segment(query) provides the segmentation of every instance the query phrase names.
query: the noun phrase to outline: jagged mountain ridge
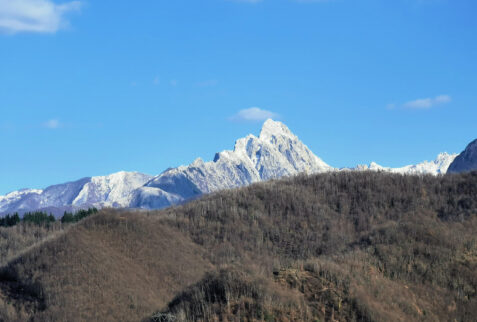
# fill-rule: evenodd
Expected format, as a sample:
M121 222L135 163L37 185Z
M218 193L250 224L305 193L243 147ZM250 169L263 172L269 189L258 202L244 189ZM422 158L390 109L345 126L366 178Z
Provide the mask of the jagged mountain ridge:
M97 207L138 208L155 209L177 204L197 197L203 194L247 185L253 183L303 173L315 173L331 171L338 171L319 158L282 123L268 119L263 125L259 136L249 135L236 141L234 149L217 153L212 161L206 162L199 158L190 165L169 169L154 177L136 172L120 172L105 176L91 177L49 187L43 190L35 189L23 189L0 197L0 214L31 211L40 209L50 211L59 215L65 210L72 210L93 206ZM429 174L436 175L444 173L457 155L444 153L439 155L435 161L397 168L388 168L372 163L368 166L359 166L355 168L341 170L377 170L408 174Z

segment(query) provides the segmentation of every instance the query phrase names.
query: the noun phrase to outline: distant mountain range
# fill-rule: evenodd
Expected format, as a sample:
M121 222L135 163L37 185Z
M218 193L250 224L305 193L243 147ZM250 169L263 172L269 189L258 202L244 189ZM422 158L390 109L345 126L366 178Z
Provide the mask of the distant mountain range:
M440 153L434 161L425 161L421 163L414 165L408 165L403 167L397 168L384 167L374 162L370 163L370 165L360 165L356 167L350 170L363 170L384 171L393 173L408 174L416 175L421 174L429 174L433 175L446 174L447 170L452 163L459 154L449 154L445 152L444 153Z
M237 140L232 151L223 151L215 155L213 161L205 162L198 158L191 165L169 169L154 177L136 172L120 172L105 176L91 177L49 187L43 190L35 189L23 189L0 197L0 214L17 212L22 213L34 210L42 210L61 215L65 210L70 211L94 206L100 208L104 207L158 209L181 203L207 193L243 186L256 182L304 173L308 174L333 171L342 171L371 170L407 174L445 174L449 166L457 172L461 169L467 169L471 166L477 167L476 160L477 140L470 151L462 157L455 154L440 153L435 161L421 163L400 168L387 168L374 163L343 169L333 168L318 157L289 130L283 123L268 119L264 124L258 137L253 135Z
M24 189L10 193L4 196L0 196L0 213L10 213L17 212L22 213L34 210L41 210L50 212L56 215L60 215L65 211L72 211L84 208L93 207L113 207L118 208L129 207L133 191L147 183L153 177L148 175L135 172L120 172L106 176L102 176L85 178L75 181L51 186L43 190L35 189Z

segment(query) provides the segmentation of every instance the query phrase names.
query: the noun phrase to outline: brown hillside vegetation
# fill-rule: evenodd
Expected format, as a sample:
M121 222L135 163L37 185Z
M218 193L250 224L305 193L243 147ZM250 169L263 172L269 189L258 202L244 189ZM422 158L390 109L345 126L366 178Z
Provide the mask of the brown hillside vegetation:
M346 321L474 321L477 313L477 173L439 177L407 176L368 172L340 172L273 181L210 195L182 206L159 211L133 212L106 210L82 221L68 230L11 260L0 270L0 317L5 320L62 321L140 321L243 321L261 320L270 321L337 320Z
M59 222L53 223L54 224L40 226L29 223L23 223L10 227L0 227L0 266L4 265L15 257L26 251L31 247L45 241L58 235L66 228Z
M1 273L1 288L3 304L0 310L4 320L26 320L30 318L36 321L108 321L139 320L153 311L157 307L166 304L178 291L197 280L212 267L205 257L201 249L181 234L168 227L151 221L143 215L105 211L99 215L88 218L59 237L43 244L8 264Z

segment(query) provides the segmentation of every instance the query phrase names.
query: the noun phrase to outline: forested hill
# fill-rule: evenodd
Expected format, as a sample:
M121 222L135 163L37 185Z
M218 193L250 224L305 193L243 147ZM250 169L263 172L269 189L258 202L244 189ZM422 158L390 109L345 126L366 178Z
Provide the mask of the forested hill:
M365 171L328 173L267 182L212 194L182 206L148 212L123 212L104 210L74 225L64 233L23 253L5 265L0 275L0 310L2 319L65 320L137 321L142 319L160 321L232 320L303 321L330 320L353 321L472 321L477 314L477 173L438 176L410 176Z

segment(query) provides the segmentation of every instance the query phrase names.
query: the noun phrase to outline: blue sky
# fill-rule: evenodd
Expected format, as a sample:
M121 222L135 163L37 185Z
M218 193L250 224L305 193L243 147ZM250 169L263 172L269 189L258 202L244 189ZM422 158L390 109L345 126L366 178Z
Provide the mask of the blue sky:
M38 188L87 176L107 174L121 170L134 170L156 175L168 167L191 163L197 156L210 161L216 151L233 148L234 140L250 133L258 134L263 118L271 114L286 124L324 161L335 167L352 166L374 161L386 166L399 166L434 159L440 151L459 152L476 136L477 106L477 3L473 0L320 0L283 0L237 1L230 0L114 1L0 0L0 194L25 187Z

